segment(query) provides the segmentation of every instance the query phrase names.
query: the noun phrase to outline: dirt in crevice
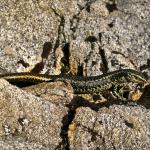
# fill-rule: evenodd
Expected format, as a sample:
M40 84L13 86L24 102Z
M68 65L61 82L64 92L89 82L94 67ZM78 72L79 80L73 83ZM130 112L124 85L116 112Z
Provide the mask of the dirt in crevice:
M48 58L49 55L52 49L52 43L50 42L45 42L43 46L43 50L41 56L43 58Z
M41 62L37 63L33 69L32 68L31 73L40 73L43 69L45 64L42 60Z
M65 43L67 44L64 45L62 52L63 50L64 56L64 60L65 60L64 62L66 66L66 63L68 67L68 59L69 61L68 57L69 53L68 52L67 45L69 48L69 43L67 43L66 42L65 31L64 32L65 21L65 17L62 15L58 13L57 12L54 8L51 8L56 16L59 18L59 23L60 21L58 28L57 35L58 35L56 40L54 44L54 49L53 47L54 51L55 54L56 49L63 45L63 43ZM56 62L54 62L54 66L56 66ZM57 58L53 59L56 60L57 60ZM64 37L63 38L63 39L60 38Z
M102 41L102 34L104 33L99 33L99 39L98 40L100 44L99 47L99 53L101 57L102 63L100 64L101 68L101 70L103 73L104 74L108 72L109 70L108 65L108 61L106 56L105 51L102 47L102 43L101 45Z
M68 109L68 114L65 116L64 117L62 120L63 120L62 123L63 125L61 129L61 133L60 135L62 139L62 141L58 147L57 148L57 149L61 149L62 148L68 150L70 149L69 139L68 136L68 132L70 124L71 124L75 117L76 111L77 108L82 107L88 107L95 111L96 111L100 110L98 109L104 106L103 105L99 105L94 103L91 103L86 100L83 98L79 96L75 96L71 103L66 106L69 110Z
M29 67L29 63L26 62L22 59L20 60L16 63L21 64L26 68Z
M83 65L78 65L77 74L77 76L83 76Z
M106 3L106 7L109 12L112 13L114 11L118 10L117 5L115 2L115 1L110 2L112 3Z
M61 74L68 74L66 73L70 72L70 64L69 60L70 56L70 43L66 43L63 47L62 49L64 57L63 55L63 58L61 60L62 66L61 70Z
M59 147L63 147L63 149L68 150L70 149L70 146L68 136L68 132L69 126L72 122L75 116L75 109L69 109L68 112L69 113L65 116L64 117L62 123L63 125L61 129L60 137L62 138L62 142L60 143Z
M84 40L87 42L92 42L90 43L94 42L97 42L98 39L94 36L89 36Z
M105 52L105 50L100 47L99 46L99 51L101 58L102 62L101 66L101 70L103 73L104 74L108 72L109 68L108 67L108 63L107 58Z

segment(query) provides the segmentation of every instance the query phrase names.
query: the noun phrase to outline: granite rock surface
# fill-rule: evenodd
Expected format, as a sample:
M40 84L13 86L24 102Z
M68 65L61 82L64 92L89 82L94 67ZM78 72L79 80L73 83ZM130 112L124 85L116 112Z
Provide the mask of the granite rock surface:
M59 147L59 146L62 141L62 139L60 135L62 131L63 123L67 122L67 117L65 121L65 116L66 116L68 112L67 108L62 106L58 106L43 98L37 97L18 88L9 84L9 83L4 80L0 80L0 115L0 125L1 123L0 130L0 136L4 143L10 143L10 148L13 144L12 142L15 141L10 139L17 139L16 142L17 142L21 141L23 146L27 148L27 146L26 142L31 142L31 147L33 144L33 149L34 147L34 143L38 143L42 146L49 147L52 149ZM11 142L9 142L9 138ZM18 139L21 138L22 140ZM15 142L14 145L16 145Z
M106 107L102 108L97 112L94 111L89 108L84 108L82 107L77 109L75 117L72 123L69 128L69 137L70 145L71 149L78 150L84 149L88 149L92 150L101 149L103 150L106 149L149 149L150 147L150 143L149 145L150 139L149 140L150 130L150 111L141 106L131 107L130 107L114 105L107 108Z
M48 74L62 74L66 73L84 76L98 75L122 68L131 68L142 72L150 79L150 9L150 0L132 0L128 1L120 0L61 0L41 0L37 1L33 0L26 1L22 0L1 0L0 5L0 73L25 72ZM35 85L21 89L11 85L5 81L1 79L0 86L0 149L51 149L115 149L128 149L128 147L135 149L150 149L149 141L150 117L149 111L150 105L150 85L147 86L145 93L146 98L142 99L139 105L135 107L124 105L120 106L112 104L107 109L105 103L98 108L86 102L86 98L82 98L76 95L73 100L73 90L69 83L57 82L52 83ZM92 99L91 94L88 99Z

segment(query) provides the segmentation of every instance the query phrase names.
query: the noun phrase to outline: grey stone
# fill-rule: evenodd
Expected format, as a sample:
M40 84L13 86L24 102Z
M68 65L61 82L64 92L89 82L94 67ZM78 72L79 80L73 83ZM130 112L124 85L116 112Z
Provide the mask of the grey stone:
M63 1L55 0L46 0L38 1L32 0L28 1L20 0L1 0L0 7L0 22L1 26L0 33L0 73L21 72L32 72L52 74L59 74L68 71L69 73L87 76L96 75L123 68L132 68L138 70L145 71L148 76L150 76L150 45L149 47L150 39L149 37L150 33L150 0L129 0L131 1L118 0L114 1L110 0L67 0ZM48 148L55 149L62 141L60 134L62 131L62 122L64 116L68 115L68 109L64 106L72 101L72 90L70 86L60 82L46 84L44 83L32 87L24 88L25 92L1 80L0 88L1 90L0 110L1 116L0 137L9 137L10 141L0 140L2 148L16 148L17 142L19 147L23 145L23 149L29 148L27 145L31 146L31 149L40 149L40 145L44 149ZM113 146L118 149L131 147L136 149L138 147L145 149L149 149L148 137L149 132L147 123L149 120L149 110L139 107L113 106L108 109L104 108L100 109L97 113L88 108L78 109L74 122L78 122L82 125L78 125L74 132L76 137L72 136L75 141L69 143L72 149L94 149L98 145L100 149L113 149ZM136 123L129 116L134 113L137 119ZM121 143L126 136L130 140ZM147 97L147 105L149 109L149 97ZM121 116L127 117L125 123ZM134 125L133 129L127 126ZM102 121L102 125L96 119ZM77 126L72 124L71 128ZM109 127L106 132L105 127ZM19 139L14 139L18 135ZM18 140L22 137L23 141ZM136 114L140 114L139 118ZM113 129L112 132L108 129Z
M62 105L66 106L67 104L71 103L71 102L73 98L73 89L70 84L66 82L66 83L58 81L57 82L53 82L47 83L46 82L39 84L23 88L26 92L32 93L32 94L37 96L40 97L41 97L49 101L54 104L62 106Z
M4 80L0 80L0 114L1 112L0 119L0 137L3 138L10 138L14 139L16 137L21 137L25 140L29 142L36 142L47 147L51 147L49 148L54 149L62 142L62 138L60 136L62 130L61 129L63 125L64 119L67 114L68 109L62 106L57 106L54 104L43 98L37 97L18 88L14 86L12 86L7 82Z
M113 3L106 1L101 1L103 2L97 1L91 3L91 9L90 13L83 9L79 15L79 20L77 28L75 33L76 37L73 42L72 40L70 49L71 57L70 63L72 68L72 72L76 73L77 67L73 67L81 65L83 66L83 71L84 75L96 75L102 73L102 71L110 71L122 68L129 68L138 69L144 65L148 65L147 63L150 57L150 51L149 44L150 40L149 36L150 32L149 28L150 24L149 16L150 12L150 1L141 1L137 0L135 1L125 2L122 0L120 0ZM98 11L92 11L93 5L99 7L99 10L102 10L101 6L109 11L105 17L99 15ZM103 3L100 6L99 3Z
M0 57L1 67L8 72L27 72L31 70L44 73L47 72L51 74L60 74L64 61L61 62L61 58L68 59L68 61L64 64L69 66L71 73L76 74L81 71L85 75L97 75L103 72L110 71L122 68L131 68L144 70L144 66L147 66L150 58L149 39L150 30L149 29L150 1L133 0L125 3L123 0L112 1L106 0L98 1L100 0L82 1L84 0L77 1L71 0L73 1L31 1L24 2L23 0L14 2L1 0L1 28L0 49L1 47ZM68 44L68 50L63 48ZM59 51L61 55L58 58L58 51Z
M58 36L59 20L56 16L51 8L42 2L34 1L22 1L24 0L18 1L9 1L1 0L0 8L1 10L0 14L1 18L1 25L0 50L1 48L0 57L0 62L1 66L7 70L7 72L27 72L32 70L37 64L42 63L49 65L54 65L54 52L53 48L55 44L57 36ZM44 45L48 47L44 51ZM48 62L44 59L49 59ZM52 68L50 73L53 73ZM48 69L46 67L44 71Z
M25 141L18 140L14 139L16 140L10 139L5 139L7 140L0 141L0 149L3 150L36 150L34 149L39 150L48 150L52 149L45 146L42 146L44 145L38 143L30 142L23 140Z
M140 150L145 149L149 149L150 147L150 137L149 139L150 131L150 111L141 106L132 107L130 106L120 106L114 105L107 108L102 108L97 112L94 111L89 108L78 108L76 112L76 114L69 131L70 147L71 149L76 150L87 149L85 150L107 149L138 149Z

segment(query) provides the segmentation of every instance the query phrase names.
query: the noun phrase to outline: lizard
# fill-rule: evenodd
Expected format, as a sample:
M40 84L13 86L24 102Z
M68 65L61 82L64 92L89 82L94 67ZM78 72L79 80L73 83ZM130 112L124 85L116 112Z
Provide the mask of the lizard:
M71 84L73 88L75 94L95 94L93 93L100 95L105 91L111 91L114 96L115 97L122 100L126 100L127 99L123 97L123 91L124 87L128 86L129 83L137 84L141 87L143 87L149 83L145 76L141 73L135 70L131 69L120 69L122 70L118 70L114 71L104 74L96 76L91 76L87 77L71 75L50 75L31 73L19 73L1 74L0 77L5 79L9 82L13 84L27 82L35 84L43 82L63 81L64 82L69 81Z

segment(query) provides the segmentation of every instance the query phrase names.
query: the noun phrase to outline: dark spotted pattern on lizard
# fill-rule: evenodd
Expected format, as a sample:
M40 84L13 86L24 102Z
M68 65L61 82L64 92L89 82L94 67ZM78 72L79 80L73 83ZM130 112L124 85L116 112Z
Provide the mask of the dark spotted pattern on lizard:
M137 71L130 69L121 69L123 70L119 70L115 71L105 74L97 76L85 77L80 76L60 75L48 75L29 73L14 73L10 74L0 75L0 78L4 78L5 79L9 82L13 84L13 83L24 82L39 83L43 82L62 81L69 81L71 84L74 90L74 93L77 94L90 94L94 93L97 94L101 94L105 91L110 90L116 97L121 98L121 93L117 92L119 86L120 89L126 86L130 83L132 83L130 82L138 84L141 86L145 86L143 85L148 84L148 81L143 74Z

